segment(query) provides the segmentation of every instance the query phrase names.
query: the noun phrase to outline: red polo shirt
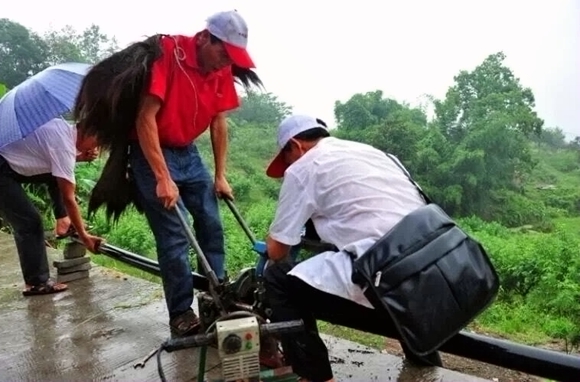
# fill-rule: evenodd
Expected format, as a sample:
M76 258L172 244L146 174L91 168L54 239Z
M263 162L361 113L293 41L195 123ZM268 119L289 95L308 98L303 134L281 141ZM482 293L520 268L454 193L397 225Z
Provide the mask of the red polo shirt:
M151 78L148 93L158 97L162 100L162 106L157 115L158 132L161 146L170 147L182 147L190 144L209 127L211 121L219 113L237 108L239 103L230 66L204 76L199 72L196 57L196 37L178 36L162 37L163 55L152 65ZM135 133L132 138L137 138ZM176 49L176 44L180 49Z

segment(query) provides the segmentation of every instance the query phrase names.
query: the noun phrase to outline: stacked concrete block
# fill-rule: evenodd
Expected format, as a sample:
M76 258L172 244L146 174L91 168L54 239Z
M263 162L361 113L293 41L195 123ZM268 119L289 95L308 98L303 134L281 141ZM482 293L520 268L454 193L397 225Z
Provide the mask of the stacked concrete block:
M89 272L91 268L90 257L86 255L87 253L86 247L82 244L74 242L70 242L65 245L63 253L64 260L57 260L53 262L54 267L57 268L57 281L60 282L65 283L89 277Z

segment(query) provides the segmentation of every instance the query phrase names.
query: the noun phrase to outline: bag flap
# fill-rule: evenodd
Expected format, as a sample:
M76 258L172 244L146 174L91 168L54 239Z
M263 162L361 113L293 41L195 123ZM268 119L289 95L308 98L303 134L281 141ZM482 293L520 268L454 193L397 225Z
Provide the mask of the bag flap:
M362 285L365 281L370 282L376 271L392 265L404 258L407 254L417 251L430 241L455 226L455 222L436 204L427 204L417 209L406 216L362 255L357 259L353 261L353 271L352 280L355 284Z
M397 286L404 280L409 277L418 273L446 255L451 251L459 246L468 237L459 227L454 226L444 232L433 240L429 242L420 249L411 253L381 272L380 278L375 281L375 285L379 280L383 287L388 290Z

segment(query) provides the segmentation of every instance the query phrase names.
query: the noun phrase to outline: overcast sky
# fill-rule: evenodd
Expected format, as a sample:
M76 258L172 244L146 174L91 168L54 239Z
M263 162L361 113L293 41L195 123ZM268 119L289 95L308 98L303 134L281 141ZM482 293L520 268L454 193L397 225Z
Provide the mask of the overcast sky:
M355 93L382 89L386 96L416 105L424 100L424 93L442 97L460 69L472 69L490 54L502 50L507 56L506 62L525 86L531 87L536 97L537 110L548 126L558 126L568 133L568 139L580 134L580 43L580 0L525 1L521 0L421 0L389 1L365 0L334 2L328 1L214 0L206 1L184 0L167 0L158 3L132 0L99 0L96 7L88 7L92 2L65 0L30 0L26 1L3 1L0 17L7 17L39 32L69 24L80 30L93 23L98 24L105 33L116 36L121 46L155 33L193 34L203 28L206 17L220 10L237 9L249 24L249 48L267 89L292 106L296 112L310 113L332 122L334 101L345 101Z

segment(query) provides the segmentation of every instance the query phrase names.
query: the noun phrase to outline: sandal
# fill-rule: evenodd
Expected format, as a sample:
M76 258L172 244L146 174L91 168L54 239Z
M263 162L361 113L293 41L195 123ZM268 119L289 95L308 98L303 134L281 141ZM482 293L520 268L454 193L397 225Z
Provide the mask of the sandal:
M192 309L190 309L184 313L170 320L170 323L169 323L172 334L178 337L188 336L193 335L198 333L201 327L201 323L199 319L195 314Z
M24 296L41 295L51 294L65 291L69 288L66 284L58 283L51 279L49 279L46 283L30 286L32 285L26 285L26 289L22 292Z

